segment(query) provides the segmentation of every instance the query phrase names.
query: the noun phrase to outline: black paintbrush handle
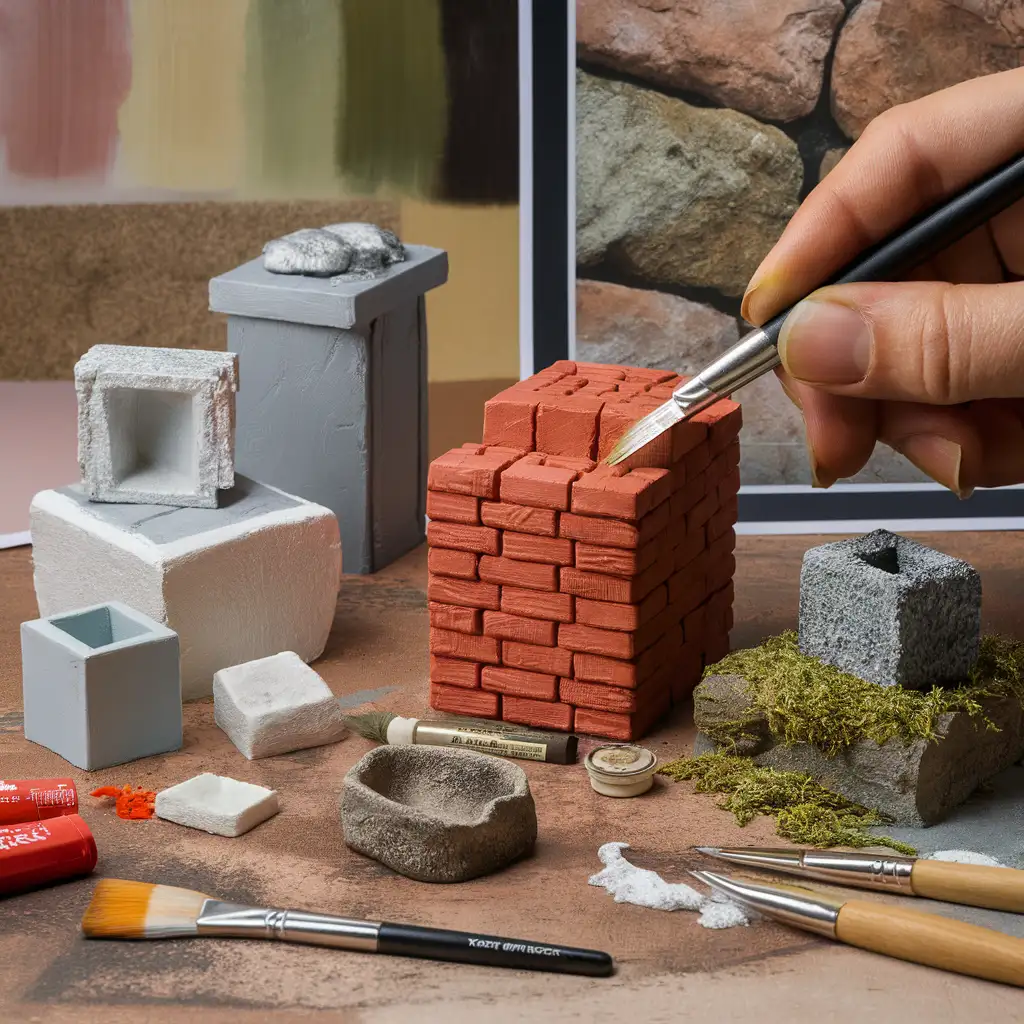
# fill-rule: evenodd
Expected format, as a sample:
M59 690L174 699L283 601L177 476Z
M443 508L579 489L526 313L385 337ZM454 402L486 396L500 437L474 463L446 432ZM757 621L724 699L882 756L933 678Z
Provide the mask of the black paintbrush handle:
M406 956L524 970L535 970L602 977L612 975L615 961L605 952L439 929L385 922L380 925L376 952L387 955Z
M1024 197L1024 155L1020 155L941 204L903 226L886 239L867 250L822 285L898 280L1020 199ZM761 327L776 345L782 326L793 307L789 307Z

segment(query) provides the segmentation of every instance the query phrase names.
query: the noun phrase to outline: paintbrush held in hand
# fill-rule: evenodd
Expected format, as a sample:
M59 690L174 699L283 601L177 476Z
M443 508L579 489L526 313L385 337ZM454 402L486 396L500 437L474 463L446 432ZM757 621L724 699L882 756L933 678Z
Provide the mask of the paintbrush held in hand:
M131 881L101 879L81 923L85 937L97 939L164 939L180 937L226 937L267 939L355 951L511 968L593 976L609 976L615 967L611 956L605 952L417 926L359 920L292 910L262 908L220 901L193 890Z

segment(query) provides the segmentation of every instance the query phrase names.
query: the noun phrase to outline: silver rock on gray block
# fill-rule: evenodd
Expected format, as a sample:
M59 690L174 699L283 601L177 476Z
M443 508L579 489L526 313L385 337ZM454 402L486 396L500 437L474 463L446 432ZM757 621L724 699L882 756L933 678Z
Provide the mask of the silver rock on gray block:
M940 715L935 723L936 741L891 739L880 745L871 740L858 741L831 759L810 743L787 745L771 736L763 716L743 712L747 704L747 681L738 675L708 677L694 691L694 720L698 731L693 750L694 757L720 749L707 733L718 731L723 724L741 721L750 739L739 749L725 751L751 757L756 764L781 770L807 773L820 784L854 802L888 815L900 826L926 826L942 820L986 782L1024 756L1024 712L1016 698L991 698L984 701L984 714L999 730L989 730L981 720L960 712Z
M814 547L804 555L800 584L799 650L872 683L920 688L963 680L977 660L980 640L981 580L976 570L967 563L881 529L863 537Z
M303 274L312 276L327 277L346 272L349 268L353 253L352 247L336 234L322 229L302 229L266 243L263 250L264 267L271 272L281 274Z
M322 230L339 238L351 248L352 255L348 270L352 272L371 272L383 270L406 259L405 248L393 232L368 223L351 222L327 225Z
M537 834L536 810L526 775L520 767L497 757L467 751L425 746L380 746L363 757L345 776L341 802L341 817L345 841L351 848L382 863L401 874L420 881L449 883L464 881L496 871L533 849Z

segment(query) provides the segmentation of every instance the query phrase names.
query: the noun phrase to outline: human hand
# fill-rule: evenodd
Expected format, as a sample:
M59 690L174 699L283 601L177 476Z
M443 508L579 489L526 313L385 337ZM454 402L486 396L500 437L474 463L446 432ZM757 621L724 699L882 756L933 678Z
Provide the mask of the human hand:
M1024 211L1022 200L921 267L905 282L833 286L816 290L789 315L779 340L782 388L804 414L814 485L826 487L861 470L879 440L963 498L979 486L1000 486L1024 481ZM742 315L753 324L762 324L902 224L1024 151L1024 72L1022 68L969 81L890 110L875 119L830 174L809 195L752 278L743 300Z

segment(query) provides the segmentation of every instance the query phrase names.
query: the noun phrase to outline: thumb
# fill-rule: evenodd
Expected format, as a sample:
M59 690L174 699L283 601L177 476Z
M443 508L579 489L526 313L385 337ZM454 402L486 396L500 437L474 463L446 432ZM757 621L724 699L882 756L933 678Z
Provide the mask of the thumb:
M786 320L779 338L779 355L785 370L796 380L832 393L858 397L946 405L981 399L1024 396L1024 282L993 285L956 285L939 282L907 282L832 286L817 291L796 306Z

